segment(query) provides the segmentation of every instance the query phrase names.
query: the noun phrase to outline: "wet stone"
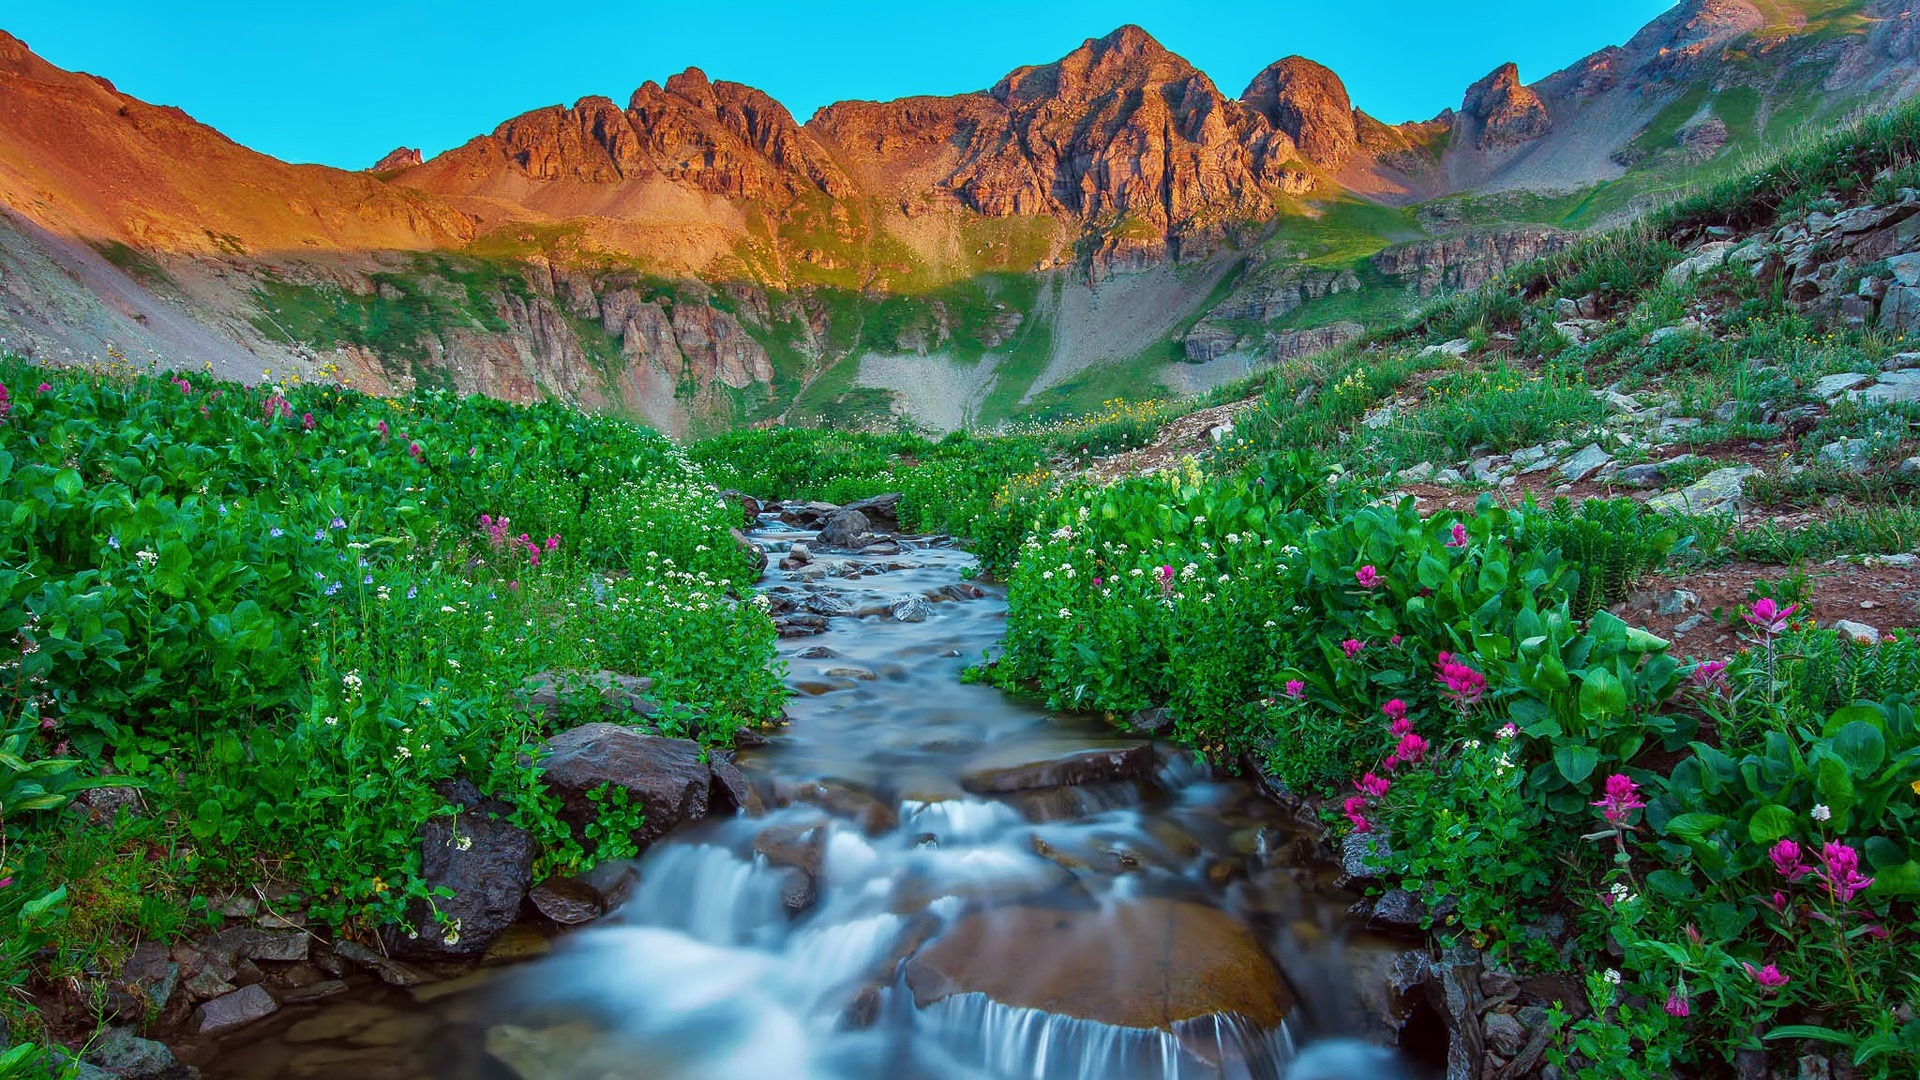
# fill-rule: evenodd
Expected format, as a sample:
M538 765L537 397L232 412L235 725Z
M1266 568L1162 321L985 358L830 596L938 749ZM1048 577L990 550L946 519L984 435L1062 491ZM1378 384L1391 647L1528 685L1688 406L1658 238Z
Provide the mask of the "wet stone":
M199 1075L196 1071L178 1061L170 1050L161 1042L137 1037L130 1028L111 1028L88 1049L83 1059L86 1063L106 1070L123 1080L188 1080Z
M529 891L528 898L536 909L544 916L557 924L569 926L588 922L604 913L604 901L598 892L577 879L562 876L548 878Z
M1153 759L1151 744L1143 741L1090 745L1068 739L1041 738L992 750L965 765L960 781L965 789L976 794L1004 793L1035 789L1146 780L1152 775Z
M264 987L253 985L205 1002L193 1013L192 1028L196 1034L207 1035L218 1034L236 1029L273 1014L280 1006Z
M307 1004L327 999L346 992L349 988L345 982L337 979L328 979L288 989L278 993L278 1000L284 1005L294 1005Z

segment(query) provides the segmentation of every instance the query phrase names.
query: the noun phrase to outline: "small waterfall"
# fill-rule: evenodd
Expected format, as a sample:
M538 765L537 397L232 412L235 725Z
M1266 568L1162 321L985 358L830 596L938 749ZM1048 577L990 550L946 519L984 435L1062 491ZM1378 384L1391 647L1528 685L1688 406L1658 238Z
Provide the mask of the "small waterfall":
M1293 1051L1292 1040L1285 1028L1265 1034L1232 1016L1218 1015L1179 1022L1172 1031L1121 1027L994 1002L982 994L960 994L932 1004L920 1013L921 1028L962 1064L1008 1080L1282 1080Z
M781 876L770 869L763 858L743 859L725 847L708 844L665 844L650 852L641 867L640 884L619 917L626 923L677 929L700 941L716 946L769 945L785 928L781 899Z

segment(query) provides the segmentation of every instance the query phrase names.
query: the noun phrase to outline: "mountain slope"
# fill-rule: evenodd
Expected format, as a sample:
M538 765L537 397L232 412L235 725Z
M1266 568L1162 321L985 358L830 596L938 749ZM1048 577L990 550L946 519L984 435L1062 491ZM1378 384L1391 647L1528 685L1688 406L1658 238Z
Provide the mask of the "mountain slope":
M1468 287L1716 172L1808 123L1917 88L1914 0L1687 0L1626 42L1530 84L1508 63L1464 91L1461 105L1423 123L1387 125L1355 109L1338 75L1300 56L1276 61L1235 97L1132 25L971 94L831 104L803 123L765 93L691 70L636 90L624 106L601 96L531 111L428 161L403 147L363 173L281 163L235 144L178 111L138 102L94 77L61 71L0 34L0 250L13 270L0 292L7 341L51 360L119 352L244 376L334 364L372 390L424 382L520 399L550 396L642 416L671 431L760 421L977 423L1204 386L1339 340L1435 291Z

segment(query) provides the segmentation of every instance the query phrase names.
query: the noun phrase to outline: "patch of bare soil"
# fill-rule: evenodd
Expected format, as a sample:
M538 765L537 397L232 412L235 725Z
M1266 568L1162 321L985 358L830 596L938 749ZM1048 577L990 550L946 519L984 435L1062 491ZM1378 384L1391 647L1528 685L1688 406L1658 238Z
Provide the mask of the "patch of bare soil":
M1248 399L1197 411L1175 419L1162 429L1150 443L1142 447L1116 455L1091 461L1085 469L1085 476L1108 483L1130 476L1151 474L1171 468L1188 456L1197 456L1213 446L1208 433L1216 427L1233 422L1233 418L1253 404L1256 399Z
M1755 563L1736 563L1669 578L1656 579L1610 610L1628 622L1673 642L1672 654L1685 659L1721 659L1746 644L1741 616L1755 581L1780 579L1786 572L1782 567ZM1811 617L1824 626L1843 619L1871 626L1883 633L1920 626L1920 574L1912 567L1873 562L1827 562L1807 569L1808 596L1797 615ZM1674 595L1676 589L1692 595L1692 601Z

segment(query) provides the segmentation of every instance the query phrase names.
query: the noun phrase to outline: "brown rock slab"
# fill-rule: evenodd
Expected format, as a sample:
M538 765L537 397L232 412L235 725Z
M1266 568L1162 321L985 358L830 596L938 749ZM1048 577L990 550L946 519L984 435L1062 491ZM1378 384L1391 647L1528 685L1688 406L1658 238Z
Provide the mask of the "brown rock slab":
M1023 905L986 910L965 917L908 963L906 981L921 1006L959 993L981 993L998 1003L1127 1027L1169 1030L1178 1022L1221 1013L1233 1013L1267 1031L1279 1026L1295 1003L1280 971L1248 928L1226 912L1195 903L1162 898L1144 898L1111 910L1082 910Z
M696 742L650 735L611 723L592 723L563 732L548 742L546 757L539 763L545 780L562 800L565 815L580 827L598 814L589 794L606 783L627 790L631 804L644 807L645 821L633 838L643 846L680 824L703 817L708 810L711 773Z
M556 875L547 879L529 891L528 898L540 913L557 924L570 926L588 922L604 913L605 907L603 899L598 891L574 878Z

